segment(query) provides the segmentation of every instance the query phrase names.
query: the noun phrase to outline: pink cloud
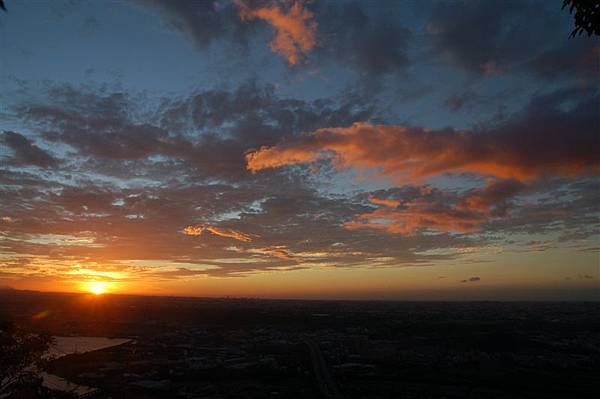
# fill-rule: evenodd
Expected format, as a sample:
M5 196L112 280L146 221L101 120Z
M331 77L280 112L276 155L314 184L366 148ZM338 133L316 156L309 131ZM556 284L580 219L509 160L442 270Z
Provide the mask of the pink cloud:
M288 7L283 7L273 2L268 5L254 8L248 5L243 0L239 0L235 3L238 5L241 19L247 21L255 19L260 19L268 22L275 30L275 35L269 45L272 50L285 58L290 65L296 65L300 61L302 56L308 53L316 44L316 34L317 24L313 19L313 13L304 8L304 2L300 0L294 2Z
M526 139L519 130L507 130L491 133L485 132L479 133L449 129L435 130L404 126L373 125L368 123L356 123L349 127L320 129L306 134L296 141L259 149L246 154L247 169L255 173L263 169L276 168L292 164L312 163L320 159L329 158L338 169L353 168L377 170L380 175L390 177L398 182L417 181L423 178L448 173L472 173L504 179L529 180L546 175L570 176L589 171L600 171L600 160L596 153L598 138L587 134L574 134L570 131L549 128L545 131L532 131Z

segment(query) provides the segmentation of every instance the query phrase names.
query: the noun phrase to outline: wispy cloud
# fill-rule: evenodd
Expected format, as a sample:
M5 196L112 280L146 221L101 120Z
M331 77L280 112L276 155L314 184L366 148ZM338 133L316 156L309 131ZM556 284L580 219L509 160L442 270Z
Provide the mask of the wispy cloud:
M468 283L477 282L481 281L481 278L479 277L471 277L468 279L461 280L461 283Z
M227 238L231 238L240 241L247 242L252 241L251 236L236 230L230 229L225 229L212 226L186 226L182 231L184 234L192 236L201 236L203 232L207 231L215 235Z

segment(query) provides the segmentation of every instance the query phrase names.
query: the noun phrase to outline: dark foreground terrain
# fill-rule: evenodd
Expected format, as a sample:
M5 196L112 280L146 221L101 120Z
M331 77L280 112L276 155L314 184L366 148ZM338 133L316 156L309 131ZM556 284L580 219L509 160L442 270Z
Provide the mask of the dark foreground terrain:
M133 338L132 343L87 353L64 356L52 362L47 371L75 383L98 388L97 398L461 398L598 398L600 386L600 303L503 303L489 302L449 303L294 301L144 297L107 295L95 297L87 295L39 293L7 290L0 293L0 316L29 331L43 331L58 336L95 336Z

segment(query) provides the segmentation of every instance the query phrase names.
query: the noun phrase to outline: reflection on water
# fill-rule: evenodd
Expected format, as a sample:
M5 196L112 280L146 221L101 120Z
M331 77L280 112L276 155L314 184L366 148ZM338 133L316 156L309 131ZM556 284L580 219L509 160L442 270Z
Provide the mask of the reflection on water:
M48 353L49 357L57 358L71 354L79 354L107 348L120 345L131 342L131 339L98 337L66 337L54 336L55 341ZM96 388L76 384L72 383L61 377L43 372L41 376L43 380L43 385L51 390L68 392L74 396L81 398L93 395L97 392Z
M78 353L84 353L120 345L131 342L131 339L98 337L64 337L56 336L54 344L49 351L49 355L55 358L58 358L66 355Z
M82 398L93 395L98 392L97 388L90 387L69 382L69 381L65 379L55 375L43 372L41 376L43 380L42 385L47 388L51 390L56 391L68 392L72 396L78 398Z

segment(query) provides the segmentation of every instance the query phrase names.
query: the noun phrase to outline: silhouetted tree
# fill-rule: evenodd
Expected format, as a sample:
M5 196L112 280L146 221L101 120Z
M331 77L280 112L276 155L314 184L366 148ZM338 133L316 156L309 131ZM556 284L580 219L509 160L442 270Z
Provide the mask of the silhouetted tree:
M28 333L16 327L12 323L0 321L0 397L12 397L12 395L19 397L19 393L24 391L36 394L41 397L44 390L41 385L41 379L38 374L47 361L44 355L48 350L53 340L52 336L45 334L36 334Z
M584 31L587 32L588 36L596 35L600 35L600 0L563 0L563 9L569 6L569 11L572 15L574 10L575 27L570 36L574 37L577 35L581 35Z

